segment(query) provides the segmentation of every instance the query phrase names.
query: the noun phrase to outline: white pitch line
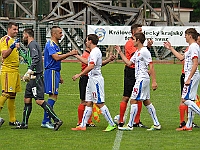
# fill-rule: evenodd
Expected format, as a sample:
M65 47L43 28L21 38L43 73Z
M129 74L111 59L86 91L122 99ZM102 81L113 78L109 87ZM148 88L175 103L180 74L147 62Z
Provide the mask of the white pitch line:
M112 150L119 150L120 149L120 145L122 138L123 135L123 131L121 131L117 129L116 137L114 143ZM129 111L130 102L128 102L128 103L124 117L125 117L125 121L126 123L126 119Z

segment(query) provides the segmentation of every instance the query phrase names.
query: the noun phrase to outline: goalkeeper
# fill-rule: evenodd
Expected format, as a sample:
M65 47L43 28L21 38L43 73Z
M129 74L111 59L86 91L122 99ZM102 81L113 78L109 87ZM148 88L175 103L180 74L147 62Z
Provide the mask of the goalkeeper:
M41 106L44 110L54 121L54 130L58 130L59 128L62 124L63 123L57 116L50 105L44 100L44 89L43 72L42 53L38 44L34 39L34 33L32 29L25 29L23 32L23 39L28 45L28 50L25 56L27 62L29 66L28 70L23 77L23 80L27 82L24 98L24 103L23 120L21 124L15 128L12 129L27 129L28 127L28 120L31 113L32 107L32 98L34 98L37 104ZM33 78L31 78L31 74L32 75L36 76Z

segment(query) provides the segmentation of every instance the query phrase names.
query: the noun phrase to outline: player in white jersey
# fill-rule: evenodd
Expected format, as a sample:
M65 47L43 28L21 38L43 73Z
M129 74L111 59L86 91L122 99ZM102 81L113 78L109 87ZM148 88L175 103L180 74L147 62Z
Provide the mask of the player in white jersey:
M103 115L108 122L109 124L107 128L103 131L111 131L117 128L113 120L107 107L104 103L105 103L104 86L104 79L101 73L102 59L102 54L100 50L97 46L98 42L99 39L97 35L93 34L91 34L87 36L87 40L86 45L91 51L90 50L90 55L88 59L88 66L80 73L73 76L72 78L74 81L81 76L87 74L87 72L89 77L86 89L86 95L85 102L86 100L86 105L83 116L81 124L75 128L72 128L72 130L86 130L86 124L91 115L93 103L97 103L96 104L100 109Z
M139 101L143 101L143 103L146 107L149 113L150 114L154 124L151 128L146 130L152 131L153 130L160 130L161 126L157 118L156 112L154 107L150 101L150 75L152 78L152 86L153 90L157 90L157 85L155 75L154 67L152 61L151 55L149 51L146 47L142 47L145 40L145 35L142 33L138 33L134 34L133 39L134 46L138 48L138 49L131 58L129 61L122 52L119 46L115 46L115 48L118 52L120 55L122 59L128 66L133 64L134 62L135 66L135 76L136 80L135 84L133 88L132 94L130 102L131 106L130 115L129 121L127 125L122 127L118 127L119 130L126 130L128 131L133 130L133 125L136 114L137 114L138 106L137 102Z
M185 31L185 37L186 41L189 45L188 51L183 55L182 55L175 50L171 45L169 41L165 42L164 41L164 46L172 52L177 58L181 60L185 60L184 63L184 69L185 73L184 86L182 92L182 101L184 104L188 106L188 118L187 122L185 126L181 128L177 128L176 130L178 131L182 131L186 130L191 131L192 129L192 124L194 117L194 113L196 113L200 115L200 110L199 108L194 101L195 101L198 88L199 81L200 77L198 67L198 61L200 57L200 50L199 46L196 42L197 38L197 32L194 28L190 28Z

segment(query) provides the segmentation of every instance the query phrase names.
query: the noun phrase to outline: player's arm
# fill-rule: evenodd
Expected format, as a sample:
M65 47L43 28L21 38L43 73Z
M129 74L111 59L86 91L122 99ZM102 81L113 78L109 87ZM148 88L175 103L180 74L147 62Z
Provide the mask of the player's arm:
M172 47L170 42L168 41L166 42L164 42L164 47L170 50L180 61L184 60L184 55L182 55L179 53Z
M88 59L85 58L79 55L74 55L74 57L75 57L80 61L86 64L88 64Z
M30 54L30 59L32 59L31 62L29 69L34 70L35 70L35 69L38 64L40 60L39 55L39 51L36 46L35 44L31 44L30 46L29 44Z
M114 60L115 60L116 56L111 53L110 54L109 58L107 58L107 59L102 61L102 66L104 66L110 62Z
M72 78L74 81L81 76L82 76L89 73L94 67L95 66L94 62L90 62L88 66L80 73L73 76Z
M115 46L115 49L118 53L118 55L119 53L122 59L126 64L127 66L131 66L133 63L126 58L126 57L122 52L120 46Z
M2 55L3 59L7 58L12 52L14 48L20 48L19 41L19 39L16 39L10 46L8 49L3 49L8 46L7 45L6 40L4 40L3 44L2 42L3 46L2 51Z
M53 59L57 61L59 61L65 59L70 56L75 55L79 54L78 53L78 51L77 50L73 50L69 52L61 55L57 54L58 53L52 54Z
M191 71L189 76L188 77L187 82L186 80L185 85L190 85L191 79L196 71L198 66L198 57L194 57L192 60L193 63Z
M149 73L152 79L152 89L155 90L157 89L156 77L154 67L153 62L150 62L149 65Z

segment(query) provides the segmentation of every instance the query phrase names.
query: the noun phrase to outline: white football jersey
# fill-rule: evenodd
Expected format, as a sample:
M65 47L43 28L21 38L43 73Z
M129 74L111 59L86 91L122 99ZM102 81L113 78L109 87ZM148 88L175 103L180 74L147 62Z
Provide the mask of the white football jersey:
M134 63L135 65L135 78L137 79L146 78L150 78L149 74L148 73L148 66L151 61L152 63L152 58L150 53L148 49L146 47L142 47L139 51L138 49L131 58L130 61Z
M200 59L200 49L198 44L197 43L193 43L189 46L188 51L185 52L184 57L185 55L184 69L186 78L188 77L191 71L193 64L192 59L193 61L193 58L197 57L199 61ZM197 70L196 69L195 74L198 74L199 72L198 67Z
M99 48L97 47L95 47L95 49L94 47L90 53L89 57L88 58L88 65L92 62L94 63L94 67L88 74L89 78L90 76L94 76L101 75L102 58L102 54Z

